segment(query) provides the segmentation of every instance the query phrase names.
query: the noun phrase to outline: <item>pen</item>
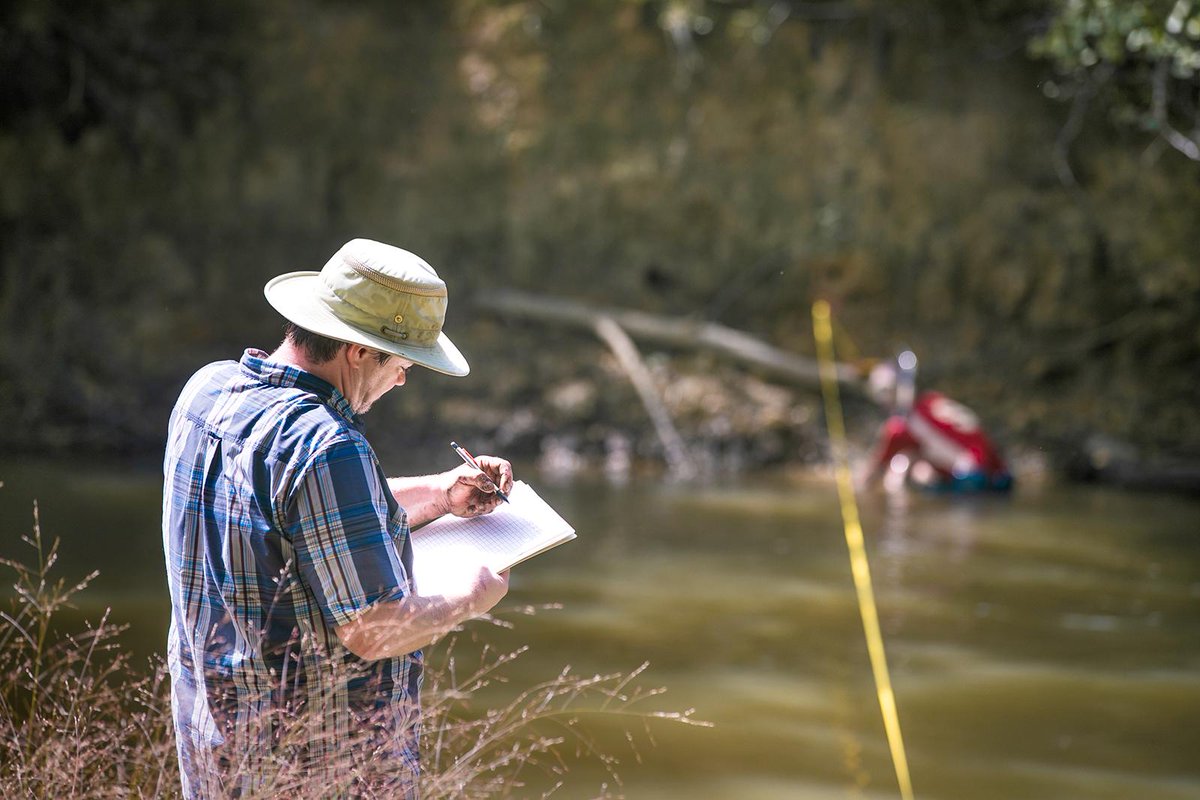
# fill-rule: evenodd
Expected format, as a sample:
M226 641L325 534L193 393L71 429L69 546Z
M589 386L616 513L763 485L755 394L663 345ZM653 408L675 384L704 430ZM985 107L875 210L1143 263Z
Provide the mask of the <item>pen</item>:
M479 465L471 454L464 448L457 443L453 441L450 444L451 447L465 463L482 473L494 489L496 495L505 502L509 502L509 498Z

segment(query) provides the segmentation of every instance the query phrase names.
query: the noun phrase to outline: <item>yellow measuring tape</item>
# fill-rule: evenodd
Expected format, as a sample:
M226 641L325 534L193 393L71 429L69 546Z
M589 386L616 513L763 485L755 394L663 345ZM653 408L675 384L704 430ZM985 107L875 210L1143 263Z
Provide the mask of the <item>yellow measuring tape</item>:
M844 420L842 414L833 344L833 327L830 307L827 301L821 300L814 303L812 313L826 417L834 459L838 493L853 577L877 693L901 795L904 800L912 800L913 793L902 736L881 633L851 474Z

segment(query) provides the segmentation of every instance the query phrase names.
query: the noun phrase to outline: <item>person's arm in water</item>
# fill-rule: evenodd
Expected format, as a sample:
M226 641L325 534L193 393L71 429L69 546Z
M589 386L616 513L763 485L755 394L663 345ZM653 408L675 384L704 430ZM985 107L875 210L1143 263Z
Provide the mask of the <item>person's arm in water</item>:
M905 418L897 415L887 419L881 428L877 444L868 463L858 478L858 487L865 490L879 480L889 467L894 456L902 452L905 448L908 435Z
M487 612L506 595L508 587L508 572L497 573L482 565L459 565L459 574L448 581L453 588L436 595L413 595L373 606L351 622L335 629L341 643L359 657L370 660L407 654L430 644L464 621ZM502 502L492 489L489 479L503 491L511 491L513 482L511 463L502 459L482 455L477 460L487 476L465 465L444 473L419 477L388 479L388 485L398 503L407 511L410 528L414 528L446 514L468 517L490 513Z

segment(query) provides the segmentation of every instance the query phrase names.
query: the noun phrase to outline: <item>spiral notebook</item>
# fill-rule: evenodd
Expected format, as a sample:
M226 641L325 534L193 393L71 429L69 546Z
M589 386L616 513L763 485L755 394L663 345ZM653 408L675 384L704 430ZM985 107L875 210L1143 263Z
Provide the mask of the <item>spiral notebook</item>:
M423 592L440 581L441 566L470 559L473 563L482 563L500 572L575 538L575 530L525 482L517 481L509 495L509 503L503 503L491 513L479 517L463 518L447 515L431 522L413 533L414 571L418 585Z

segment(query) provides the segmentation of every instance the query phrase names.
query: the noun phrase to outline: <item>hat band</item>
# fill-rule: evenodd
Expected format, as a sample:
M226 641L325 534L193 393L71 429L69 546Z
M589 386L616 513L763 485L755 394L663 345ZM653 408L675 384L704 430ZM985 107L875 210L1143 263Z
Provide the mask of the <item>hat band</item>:
M409 326L389 326L390 320L360 308L321 281L318 285L317 298L324 310L339 321L368 335L379 336L394 343L427 348L435 346L441 333L440 327L424 328Z

